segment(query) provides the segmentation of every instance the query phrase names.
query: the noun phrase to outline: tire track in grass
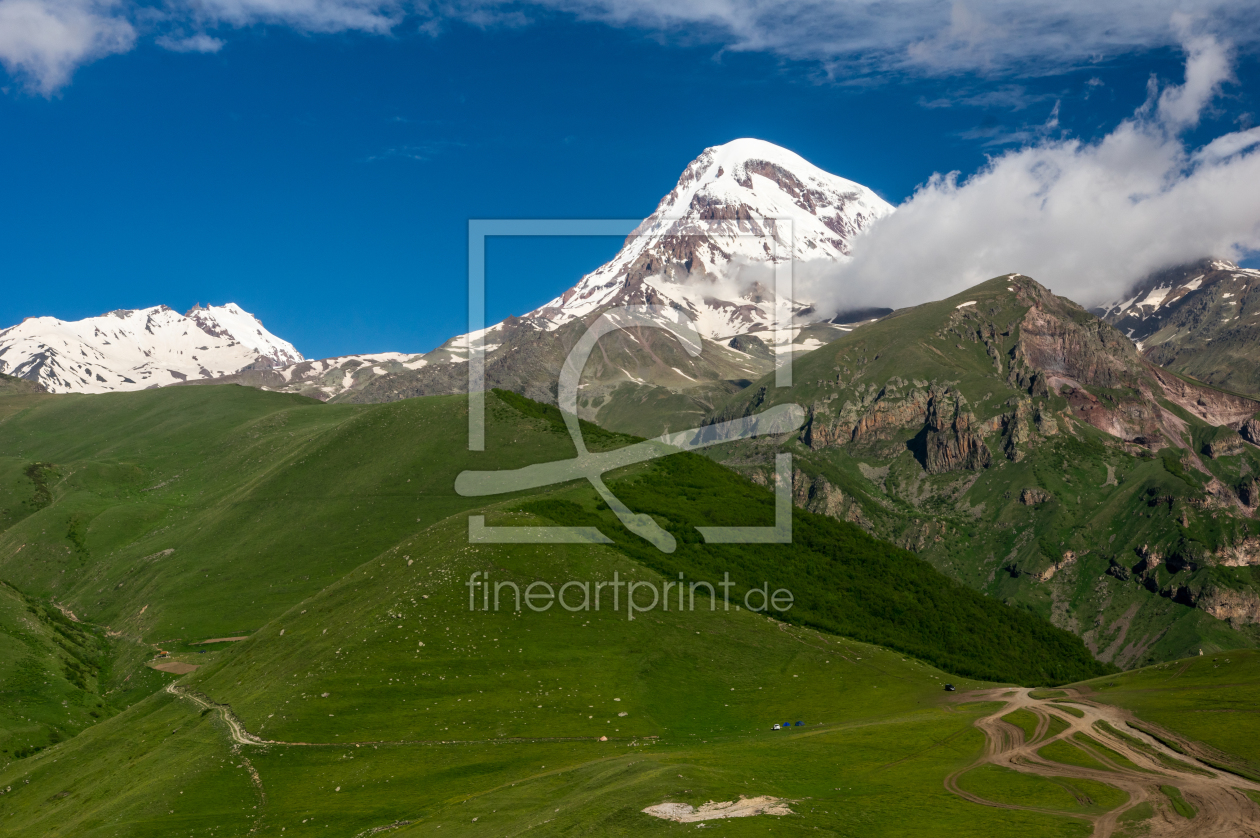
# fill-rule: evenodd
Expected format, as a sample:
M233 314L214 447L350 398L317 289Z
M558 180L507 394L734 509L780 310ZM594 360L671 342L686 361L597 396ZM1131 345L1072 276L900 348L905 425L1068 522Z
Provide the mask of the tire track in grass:
M1246 792L1260 792L1260 784L1216 769L1187 754L1177 754L1160 740L1128 722L1134 717L1128 711L1082 698L1073 690L1068 691L1084 715L1064 717L1045 699L1033 699L1029 689L974 691L954 700L1003 701L1003 708L973 723L987 736L984 755L971 765L948 776L943 783L948 791L973 803L999 808L1040 812L1092 821L1094 838L1107 838L1115 834L1120 816L1142 804L1150 804L1155 813L1146 823L1150 838L1198 838L1205 835L1226 838L1260 838L1260 808ZM1129 794L1128 802L1108 812L1093 815L996 802L960 788L959 779L969 771L986 763L1058 782L1059 778L1088 780L1115 787ZM1104 770L1056 763L1039 756L1036 751L1057 740L1069 742L1078 732L1089 736L1132 763L1132 768L1103 758ZM1063 720L1068 727L1051 737L1025 742L1022 736L1012 736L1002 717L1021 708L1048 720L1052 715ZM1184 817L1171 806L1160 785L1177 787L1186 801L1198 811L1191 820ZM1168 760L1187 760L1195 764L1183 770L1168 764ZM1118 731L1132 732L1121 736L1108 731L1103 722Z

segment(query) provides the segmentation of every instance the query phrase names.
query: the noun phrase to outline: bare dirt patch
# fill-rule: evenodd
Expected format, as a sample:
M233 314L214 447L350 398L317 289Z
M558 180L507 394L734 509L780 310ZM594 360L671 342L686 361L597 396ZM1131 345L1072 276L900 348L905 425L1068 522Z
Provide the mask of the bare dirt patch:
M213 638L197 642L191 645L200 645L227 642L236 642L248 639L248 636L238 636L236 637Z
M643 812L661 819L685 823L727 818L746 817L764 814L780 816L794 814L788 804L792 801L766 796L759 796L751 798L742 797L736 801L716 802L710 801L697 808L688 804L671 802L659 804L645 808Z
M151 668L168 673L179 675L187 674L196 670L200 666L187 663L175 661L166 661L168 662L154 663L150 664Z

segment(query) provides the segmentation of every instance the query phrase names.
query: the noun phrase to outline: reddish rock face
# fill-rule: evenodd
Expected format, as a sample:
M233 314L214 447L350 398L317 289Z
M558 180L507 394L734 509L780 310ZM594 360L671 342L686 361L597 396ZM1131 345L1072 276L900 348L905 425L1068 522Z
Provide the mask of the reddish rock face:
M1217 557L1220 564L1229 567L1243 567L1260 565L1260 538L1250 537L1234 543L1228 544L1218 551Z
M1020 499L1020 503L1027 506L1035 505L1046 502L1052 499L1053 495L1049 492L1043 489L1037 488L1026 488L1021 492Z
M1149 374L1156 380L1168 399L1189 412L1198 416L1213 425L1228 425L1237 429L1249 427L1249 433L1256 433L1260 428L1252 417L1260 410L1260 401L1220 391L1177 376L1145 360L1144 366Z
M1083 384L1115 388L1136 386L1140 374L1141 366L1135 347L1112 327L1095 318L1083 324L1076 322L1063 312L1052 312L1038 303L1030 308L1020 324L1020 348L1028 365L1041 372L1073 379Z

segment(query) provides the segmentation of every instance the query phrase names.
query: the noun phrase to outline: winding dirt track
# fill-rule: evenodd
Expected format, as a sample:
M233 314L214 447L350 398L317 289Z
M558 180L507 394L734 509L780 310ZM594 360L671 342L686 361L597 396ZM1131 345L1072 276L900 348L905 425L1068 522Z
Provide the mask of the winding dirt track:
M313 743L265 739L250 733L228 705L215 702L202 693L191 691L172 682L164 688L168 694L190 701L200 708L217 711L227 727L230 739L234 745L344 748L351 747L393 745L459 745L582 742L590 742L595 737L501 737L477 740L467 739L377 740ZM640 737L617 737L614 741L628 741Z
M1002 808L1050 812L1036 807L995 803L960 788L957 781L967 771L987 763L1038 776L1089 779L1124 790L1131 798L1125 806L1101 815L1072 815L1093 822L1095 838L1107 838L1116 832L1119 817L1133 807L1149 801L1157 813L1146 824L1145 836L1260 838L1260 808L1243 791L1260 791L1260 784L1214 769L1184 754L1178 754L1143 732L1126 724L1133 714L1119 708L1093 702L1068 689L1069 705L1085 714L1079 719L1051 701L1032 698L1028 689L999 689L961 694L959 700L1004 701L1004 708L974 723L987 738L985 754L970 766L949 776L944 783L948 791L978 804ZM1037 755L1036 751L1059 739L1067 739L1081 732L1123 756L1139 769L1118 764L1097 748L1088 754L1111 770L1093 769L1051 762ZM1192 820L1178 816L1160 790L1159 785L1175 786L1199 812ZM1003 716L1022 708L1036 715L1039 722L1031 741L1025 741L1024 730L1001 720ZM1149 750L1141 749L1097 725L1101 721L1145 744ZM1199 773L1177 768L1157 758L1154 753L1164 754L1168 759L1191 764ZM1052 718L1068 723L1068 728L1054 736L1046 737ZM1170 734L1189 753L1195 753L1195 745Z

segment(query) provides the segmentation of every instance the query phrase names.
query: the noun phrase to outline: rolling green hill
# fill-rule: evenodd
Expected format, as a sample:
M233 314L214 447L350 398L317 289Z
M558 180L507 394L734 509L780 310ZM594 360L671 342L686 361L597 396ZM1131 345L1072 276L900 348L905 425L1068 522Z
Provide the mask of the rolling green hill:
M774 831L893 831L937 826L997 837L1018 829L1050 836L1087 834L1071 818L977 807L945 793L941 778L970 762L983 740L969 725L983 708L942 706L944 673L895 652L777 623L746 611L651 612L632 622L607 610L587 613L469 611L464 579L477 568L520 582L623 575L636 580L657 576L611 547L468 547L461 519L434 526L363 565L328 590L294 607L180 686L230 706L248 733L282 744L232 746L222 716L188 699L162 692L72 740L1 770L0 834L113 835L223 834L352 835L396 823L400 835L452 832L462 835L540 834L658 834L670 826L638 811L663 801L698 803L764 794L787 798L798 815L774 820ZM766 829L760 817L727 824L735 835ZM805 722L790 732L769 730L771 722Z
M574 642L577 619L548 613L537 629L522 616L455 613L467 592L455 571L474 559L460 512L479 502L453 493L454 476L464 468L507 467L573 455L554 410L508 395L490 398L488 454L470 454L462 443L467 411L462 398L433 398L370 406L341 406L238 387L174 389L117 395L24 398L0 423L4 501L0 572L10 585L0 619L8 637L32 650L3 675L13 695L0 760L25 781L29 765L73 764L83 795L95 801L78 820L39 806L29 814L90 831L93 814L137 825L163 794L145 784L181 776L236 787L205 752L223 745L196 707L157 691L170 676L143 665L162 649L200 668L191 680L216 701L230 702L252 733L296 740L429 740L472 693L429 688L475 678L498 685L493 734L483 738L590 739L615 718L614 734L661 737L745 733L795 691L763 693L780 669L809 645L825 652L840 641L834 636L790 629L743 611L640 616L592 615L609 633L583 651ZM848 629L966 671L1060 679L1099 671L1071 637L959 588L918 560L851 527L819 519L848 550L848 566L808 549L796 563L812 576L782 579L820 588L804 600L823 629ZM529 581L554 571L657 576L625 539L615 547L491 548L495 564ZM881 656L906 670L887 684L870 683L871 698L909 679L917 686L896 701L837 697L835 681L791 702L790 713L839 718L918 707L948 676L874 647L851 658ZM558 734L555 704L525 705L521 696L566 679L566 714L588 697L585 684L605 684L640 702L632 717L574 718ZM836 608L880 595L876 575L896 566L909 585L901 594L941 609L927 624L906 620L911 598L865 625L834 623ZM694 457L707 491L725 499L726 514L758 514L769 508L770 492ZM636 468L614 486L648 480L659 500L690 491L664 464ZM1046 667L1037 676L1000 663L1012 636ZM697 696L729 691L741 679L762 688L717 711ZM515 651L467 626L495 617L514 628ZM144 744L156 719L170 719L171 753ZM664 523L683 528L706 521L709 510L678 508ZM591 503L581 489L560 487L547 505ZM322 713L290 715L282 709L324 695ZM112 787L122 768L145 775L124 795ZM496 646L505 664L488 669L471 650ZM941 632L960 613L970 624L951 628L964 641L956 650ZM625 439L586 427L594 447L623 444ZM693 548L682 567L701 579L708 571ZM209 803L196 808L207 824L225 813ZM796 675L818 679L828 667L813 661ZM387 636L427 620L427 635ZM769 569L731 557L732 569L759 572ZM518 515L509 496L490 516ZM242 635L246 642L205 645L198 641ZM698 670L696 692L684 688L688 666ZM47 782L63 782L70 776L58 768ZM20 798L0 797L0 811Z

